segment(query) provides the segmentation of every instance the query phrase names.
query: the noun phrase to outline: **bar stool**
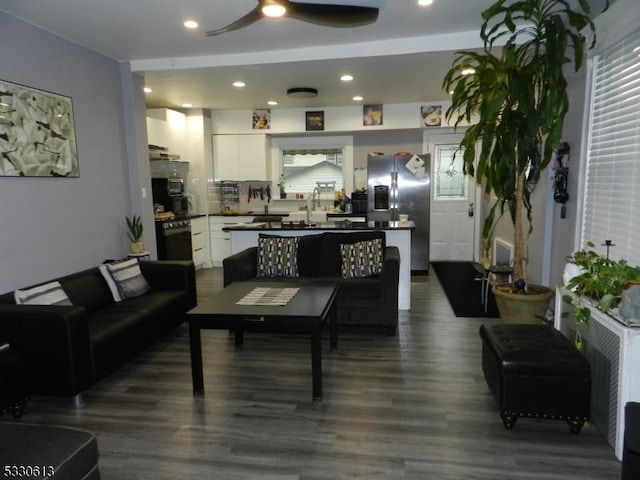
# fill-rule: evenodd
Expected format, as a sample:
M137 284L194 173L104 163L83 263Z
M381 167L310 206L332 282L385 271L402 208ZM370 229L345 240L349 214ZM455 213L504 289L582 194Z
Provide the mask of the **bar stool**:
M481 303L484 307L484 312L487 313L488 307L488 295L489 287L492 282L492 276L500 278L501 282L506 275L506 281L511 282L512 280L513 267L509 265L492 265L486 268L480 263L474 263L474 267L480 275L479 279L481 282Z

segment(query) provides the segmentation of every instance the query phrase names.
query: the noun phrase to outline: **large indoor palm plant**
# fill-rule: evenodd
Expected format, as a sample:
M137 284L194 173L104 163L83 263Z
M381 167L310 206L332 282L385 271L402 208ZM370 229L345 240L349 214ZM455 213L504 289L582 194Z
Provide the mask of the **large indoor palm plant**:
M452 92L452 103L446 114L448 119L456 118L455 125L470 123L459 146L464 152L465 172L473 176L483 186L485 198L492 203L485 222L482 235L486 254L490 249L492 235L497 223L506 212L510 215L514 229L513 292L532 293L526 281L528 257L527 241L532 229L532 207L528 185L537 181L560 144L564 119L569 106L565 68L571 63L577 72L583 64L586 48L591 48L595 42L594 26L588 16L591 7L586 0L580 0L574 9L569 0L498 0L482 13L481 37L485 47L481 52L460 51L443 82L444 89ZM593 37L588 43L587 34Z

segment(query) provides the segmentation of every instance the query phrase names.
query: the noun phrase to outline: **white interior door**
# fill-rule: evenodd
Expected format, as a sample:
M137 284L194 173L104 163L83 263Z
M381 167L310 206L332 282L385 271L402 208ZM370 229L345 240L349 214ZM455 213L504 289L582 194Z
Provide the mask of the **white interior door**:
M477 207L477 200L475 180L463 174L463 165L462 152L458 150L462 134L450 134L433 136L429 137L429 149L432 154L432 186L431 190L432 194L430 226L430 261L473 261L476 257L478 224L477 215L480 211Z

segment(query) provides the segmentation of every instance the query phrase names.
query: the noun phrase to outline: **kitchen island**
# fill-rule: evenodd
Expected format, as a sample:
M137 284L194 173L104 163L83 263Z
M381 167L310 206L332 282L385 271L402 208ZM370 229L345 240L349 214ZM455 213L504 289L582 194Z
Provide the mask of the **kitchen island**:
M416 227L412 221L402 224L396 221L386 222L352 222L346 221L317 223L291 222L275 223L264 222L252 223L241 223L225 226L222 230L230 233L231 253L235 254L248 248L257 246L259 233L284 236L294 236L311 235L326 232L356 232L366 230L385 230L386 245L398 247L401 259L399 276L398 297L398 306L400 310L410 310L411 280L411 267L409 259L411 258L411 231Z

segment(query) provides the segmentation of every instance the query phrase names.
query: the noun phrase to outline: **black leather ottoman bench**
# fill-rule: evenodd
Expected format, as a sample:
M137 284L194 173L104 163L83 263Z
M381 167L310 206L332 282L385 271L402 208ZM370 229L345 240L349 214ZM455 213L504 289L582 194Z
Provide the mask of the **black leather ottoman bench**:
M70 480L99 480L100 476L98 468L98 449L95 435L87 431L64 427L38 425L9 422L0 422L0 471L6 478L16 478Z
M529 417L567 420L572 433L578 433L590 415L591 393L591 371L588 362L569 340L550 325L502 325L480 326L480 335L482 339L482 367L485 379L497 403L505 428L512 429L518 417Z

